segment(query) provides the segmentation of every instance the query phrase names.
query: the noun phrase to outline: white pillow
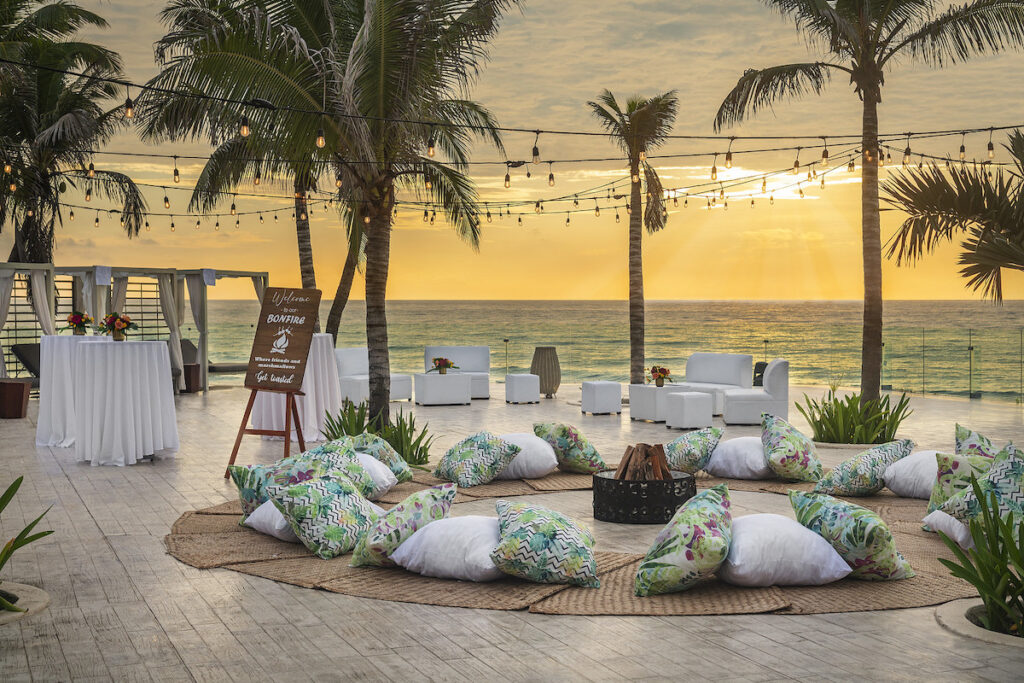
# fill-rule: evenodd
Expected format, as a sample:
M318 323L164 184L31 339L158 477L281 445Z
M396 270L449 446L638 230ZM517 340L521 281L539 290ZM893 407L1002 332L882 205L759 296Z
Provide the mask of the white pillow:
M244 519L243 525L262 533L290 543L301 543L300 539L296 536L288 522L280 511L271 501L267 500Z
M713 476L729 478L756 480L775 478L774 473L768 465L760 436L751 436L735 438L718 442L704 470Z
M777 514L755 514L734 519L732 525L732 540L727 558L717 571L718 578L728 583L743 586L823 585L844 578L853 570L831 545L821 536L792 519Z
M499 435L500 439L519 447L520 451L506 467L495 478L500 480L509 479L533 479L543 477L556 469L558 462L553 448L548 442L532 433L512 433Z
M958 519L941 510L935 510L927 515L922 521L925 524L933 531L937 532L941 531L957 543L962 549L966 550L974 547L974 542L970 534L968 526Z
M499 523L496 517L470 516L442 518L420 528L394 551L391 558L396 564L410 571L426 576L482 582L491 581L501 578L506 575L494 565L489 555L500 543Z
M885 484L893 493L903 498L929 499L937 479L938 468L936 458L937 450L922 450L898 460L886 469L883 476Z
M376 497L382 496L398 483L397 478L387 465L381 462L371 455L360 452L355 452L360 464L370 475L374 483L374 488L379 492Z

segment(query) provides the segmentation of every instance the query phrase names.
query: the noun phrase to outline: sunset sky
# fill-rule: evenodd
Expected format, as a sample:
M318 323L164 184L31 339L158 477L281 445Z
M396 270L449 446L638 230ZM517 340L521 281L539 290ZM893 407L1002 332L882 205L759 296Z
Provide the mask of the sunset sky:
M753 0L637 0L618 2L532 0L506 19L473 94L507 126L597 130L585 103L607 87L621 97L678 89L681 102L676 134L711 134L716 108L745 68L808 60L810 54L792 25ZM648 299L855 299L861 297L859 174L830 174L825 190L810 182L801 200L794 189L776 191L774 207L759 196L752 210L748 199L708 211L699 201L673 211L665 232L645 238L645 286ZM626 222L615 224L613 209L573 215L570 227L551 203L543 215L485 223L479 253L463 243L441 222L430 228L413 210L401 210L393 239L389 297L393 299L623 299L626 295ZM170 233L167 218L153 218L151 231L128 241L114 218L103 218L98 230L84 210L60 232L56 257L58 265L95 264L269 270L272 285L298 285L297 250L289 210L260 226L254 217L242 219L241 230L224 218L217 233L211 219L194 232L194 220L178 219L178 231ZM1024 56L1012 52L937 71L901 64L888 75L880 115L883 132L1009 125L1024 122L1024 91L1017 84ZM845 80L835 79L827 95L789 103L727 132L738 135L858 133L861 105ZM570 194L626 176L623 163L554 164L557 186L547 187L547 163L535 167L529 181L518 168L509 191L502 187L504 167L486 166L473 169L482 199L498 203ZM129 79L143 81L156 74L151 45L162 35L157 2L80 0L109 20L110 29L88 35L123 54ZM950 247L911 269L885 264L885 297L892 299L975 298L957 274L956 251ZM713 152L725 153L726 142L677 140L667 144L659 154L707 153L698 159L656 161L666 188L707 181ZM312 217L318 287L332 297L344 256L344 236L336 217L317 210ZM612 157L617 150L608 139L542 136L540 146L544 159ZM99 156L97 166L125 171L138 180L172 186L170 161ZM755 174L792 165L793 152L737 156L727 178ZM955 157L960 137L915 144L915 150ZM209 294L220 298L252 297L249 284L223 281ZM533 135L507 135L509 158L528 158ZM147 148L167 154L207 154L210 148L200 143ZM287 208L287 200L238 199L239 210ZM983 158L988 133L967 137L968 157ZM133 134L124 134L107 149L131 152L144 147ZM1006 298L1021 298L1024 278L1012 275L1005 283ZM183 188L193 182L201 166L179 161ZM896 211L883 214L883 238L888 238L902 218ZM185 208L188 191L171 192L173 206ZM477 160L500 159L495 149L479 148ZM151 207L160 212L161 190L147 192ZM801 154L805 161L821 157L819 143ZM768 182L770 187L794 182L789 175ZM4 231L0 248L10 250L11 231ZM737 141L734 151L767 144ZM362 280L358 277L352 296L362 298ZM737 193L758 192L759 182Z

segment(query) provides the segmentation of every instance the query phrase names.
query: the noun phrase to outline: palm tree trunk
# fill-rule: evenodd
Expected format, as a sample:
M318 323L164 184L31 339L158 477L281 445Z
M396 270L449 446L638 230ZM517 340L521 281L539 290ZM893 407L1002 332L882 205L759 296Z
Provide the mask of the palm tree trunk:
M367 227L365 282L366 327L369 368L369 415L379 417L381 426L389 422L390 371L386 309L386 291L389 263L391 227L391 207L387 203L376 208L377 212ZM385 189L384 196L391 196L390 192Z
M316 284L310 230L305 195L306 188L297 180L294 185L295 191L294 205L295 209L296 233L298 245L299 263L302 289L316 289ZM320 331L318 313L314 329L315 333Z
M348 301L356 270L358 258L358 249L354 249L350 246L328 317L326 327L326 332L332 335L333 342L336 346L338 333L342 316Z
M861 402L878 398L881 380L883 307L878 175L879 177L878 142L877 89L865 89L863 105L862 136L863 155L862 182L862 238L864 294L862 341Z
M645 356L644 349L645 323L642 256L643 212L641 201L642 191L641 182L632 182L630 206L628 260L630 356L630 384L643 384L645 377ZM638 177L639 171L638 160L631 160L631 174L634 178Z

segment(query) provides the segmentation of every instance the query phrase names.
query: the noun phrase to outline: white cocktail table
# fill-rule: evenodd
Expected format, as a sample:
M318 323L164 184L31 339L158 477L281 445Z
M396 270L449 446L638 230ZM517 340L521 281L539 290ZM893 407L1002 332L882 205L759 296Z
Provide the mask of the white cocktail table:
M75 410L73 386L73 370L75 358L75 350L79 344L90 342L110 342L112 337L85 335L43 335L40 340L40 367L39 412L37 423L36 445L42 446L71 447L75 440Z
M630 416L631 420L641 420L657 422L664 422L666 418L667 396L671 393L679 392L684 390L667 385L663 387L658 387L652 384L629 384Z
M422 405L458 405L471 403L471 378L470 374L452 373L443 375L436 373L419 373L414 375L415 403Z

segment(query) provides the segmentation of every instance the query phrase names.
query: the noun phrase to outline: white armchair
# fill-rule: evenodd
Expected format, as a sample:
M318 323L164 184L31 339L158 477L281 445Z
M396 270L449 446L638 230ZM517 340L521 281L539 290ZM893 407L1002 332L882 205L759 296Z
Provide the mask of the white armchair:
M712 407L714 415L722 415L724 410L724 395L726 391L738 389L748 389L752 387L753 375L753 356L745 354L732 354L695 352L687 359L685 380L673 385L673 391L708 393L712 395Z
M476 399L489 399L490 348L486 346L426 346L424 352L424 367L426 372L433 368L432 359L436 357L445 357L452 361L459 369L449 369L450 374L458 373L471 375L471 398Z
M355 347L351 348L336 348L335 353L342 398L357 403L368 400L369 396L369 374L368 351L367 347ZM412 400L412 377L407 374L392 373L390 377L390 396L392 400Z
M767 413L788 420L789 396L789 362L782 359L774 359L767 365L763 377L763 388L737 389L724 391L724 423L729 424L751 425L760 424L762 413Z

